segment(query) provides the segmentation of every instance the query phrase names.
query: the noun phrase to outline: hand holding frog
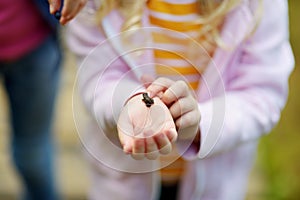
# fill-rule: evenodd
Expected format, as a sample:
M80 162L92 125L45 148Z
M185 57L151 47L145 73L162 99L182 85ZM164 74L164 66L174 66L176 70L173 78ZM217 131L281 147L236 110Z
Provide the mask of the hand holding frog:
M140 94L131 98L125 105L120 114L117 125L118 129L119 138L125 152L132 155L133 158L137 159L141 159L145 157L149 159L155 159L161 154L167 154L171 152L172 148L171 143L175 141L177 137L177 133L173 119L168 109L162 101L157 97L153 98L153 104L148 105L149 100L144 94Z
M198 108L198 104L189 87L187 83L183 81L175 81L165 78L159 78L154 81L147 87L147 91L150 93L150 97L159 96L161 100L165 103L169 110L175 122L176 127L178 131L178 139L189 140L199 140L200 134L199 125L201 116Z

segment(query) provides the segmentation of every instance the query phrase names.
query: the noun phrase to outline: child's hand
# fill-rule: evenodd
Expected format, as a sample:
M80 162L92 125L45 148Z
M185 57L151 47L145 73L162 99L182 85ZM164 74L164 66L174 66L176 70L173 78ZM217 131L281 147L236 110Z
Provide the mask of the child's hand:
M149 159L156 159L160 153L163 154L167 154L171 152L172 148L171 143L175 141L177 137L177 133L173 119L168 109L162 101L158 97L154 98L154 103L151 107L147 107L142 100L143 98L142 94L132 97L126 104L122 110L119 117L118 124L118 132L120 141L123 146L124 152L131 154L133 158L137 159L141 159L145 157Z
M146 89L150 93L150 97L159 96L162 101L169 107L169 110L175 122L178 132L178 139L194 139L197 133L199 136L199 125L201 116L198 108L198 104L191 92L188 85L183 81L173 81L169 79L165 78L158 78Z
M64 3L61 13L60 23L63 25L64 25L74 18L84 6L86 4L87 0L64 0ZM63 1L63 0L48 0L50 8L50 13L53 14L57 11L59 11L60 8Z

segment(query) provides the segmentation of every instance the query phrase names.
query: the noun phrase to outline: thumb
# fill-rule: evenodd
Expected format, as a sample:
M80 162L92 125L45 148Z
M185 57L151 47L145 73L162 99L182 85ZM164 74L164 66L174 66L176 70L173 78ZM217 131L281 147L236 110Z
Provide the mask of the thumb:
M145 75L142 75L140 79L146 89L149 85L151 85L151 84L154 80L153 76L147 74L143 74Z
M60 9L61 5L61 0L48 0L49 4L49 10L51 14L53 14Z
M133 146L132 142L132 138L125 133L123 133L119 131L118 134L120 142L122 146L124 152L127 153L131 153L132 151Z

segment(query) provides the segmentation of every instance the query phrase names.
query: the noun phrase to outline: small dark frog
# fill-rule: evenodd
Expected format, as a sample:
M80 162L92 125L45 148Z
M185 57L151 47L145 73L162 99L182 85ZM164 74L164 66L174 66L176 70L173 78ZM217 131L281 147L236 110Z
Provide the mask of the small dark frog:
M143 93L143 97L142 101L146 104L147 107L151 107L152 104L154 104L154 100L153 99L149 97L147 93Z

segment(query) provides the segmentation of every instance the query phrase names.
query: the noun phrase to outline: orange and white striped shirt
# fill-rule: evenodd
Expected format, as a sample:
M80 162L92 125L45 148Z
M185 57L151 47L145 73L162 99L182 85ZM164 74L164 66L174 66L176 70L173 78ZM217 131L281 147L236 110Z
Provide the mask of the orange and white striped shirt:
M191 47L196 46L195 41L200 41L197 37L202 26L194 22L198 19L199 7L197 0L148 0L149 18L151 25L165 29L169 31L154 31L152 34L153 41L159 48L152 50L154 51L155 65L155 70L158 76L161 76L169 78L173 80L185 80L193 90L197 89L199 85L200 76L206 65L200 58L201 56L199 49L204 50L200 47L197 49ZM168 166L161 169L162 180L164 184L171 184L179 181L181 176L184 171L184 160L177 154L176 149L169 155L161 157L161 165L164 166L168 165ZM192 66L196 63L203 63L198 66ZM207 56L202 56L205 61Z
M195 63L199 63L199 52L200 47L196 50L190 46L196 46L195 41L199 40L197 37L202 26L194 22L198 19L199 7L197 0L149 0L148 2L149 14L149 20L152 25L170 30L165 32L161 31L153 32L152 34L154 43L160 48L154 50L154 55L156 64L155 69L158 76L163 76L174 80L185 79L189 84L192 89L196 90L199 85L200 75L205 66L195 66Z

